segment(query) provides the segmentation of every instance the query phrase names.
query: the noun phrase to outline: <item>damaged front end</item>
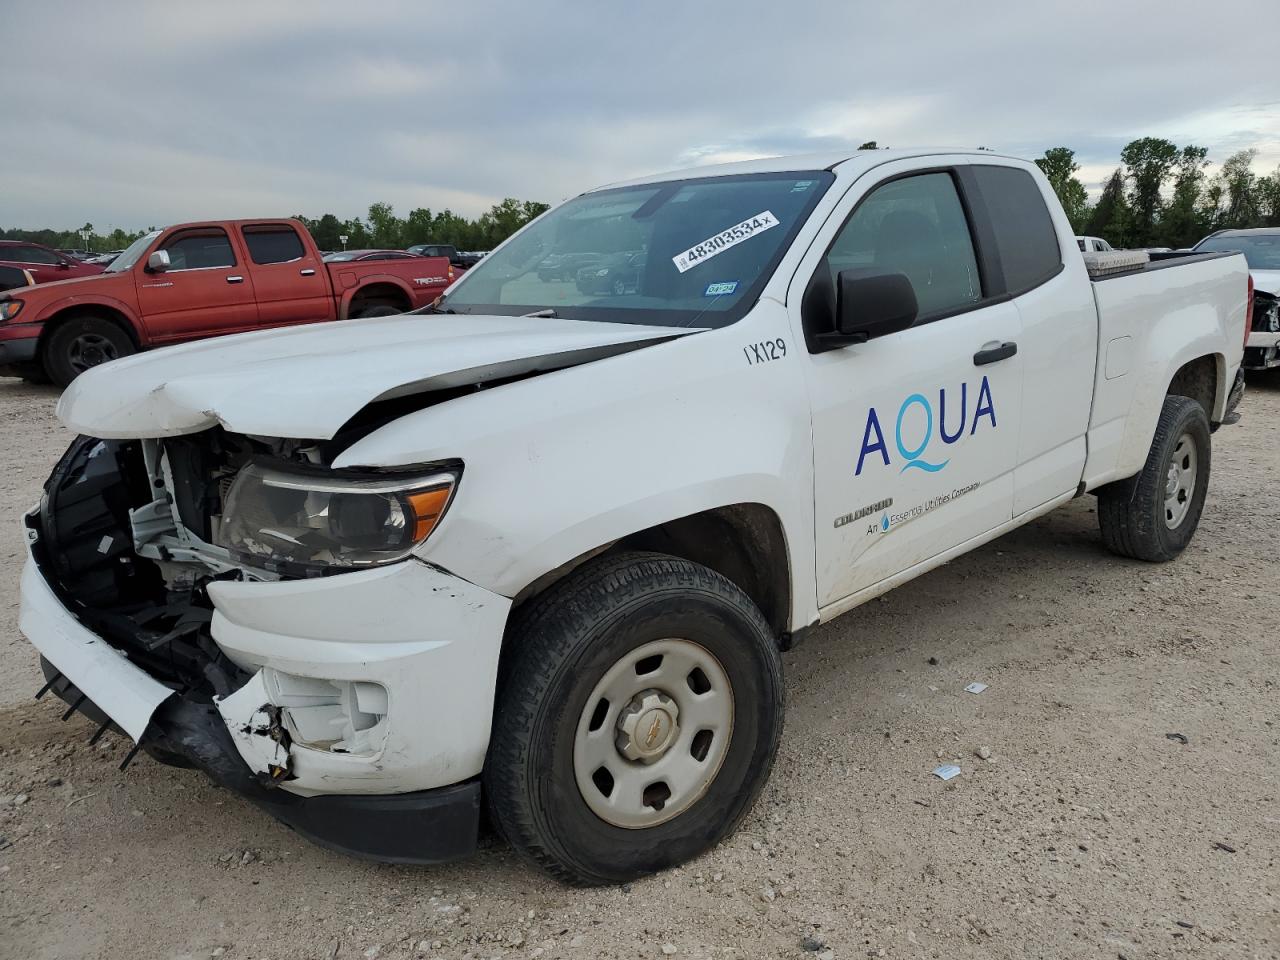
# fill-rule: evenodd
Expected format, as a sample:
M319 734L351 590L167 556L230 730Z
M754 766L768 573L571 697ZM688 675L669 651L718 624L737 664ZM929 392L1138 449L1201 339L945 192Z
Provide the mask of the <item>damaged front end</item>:
M461 467L449 463L402 475L353 475L329 469L322 444L237 435L214 428L198 434L157 440L77 439L48 478L40 507L26 516L30 562L23 584L23 630L41 650L47 689L99 723L95 739L114 723L159 762L200 769L321 844L362 856L398 862L434 862L463 855L475 844L482 748L469 745L462 761L412 730L428 706L411 702L409 691L431 686L423 678L458 660L456 644L428 639L412 626L424 611L387 609L389 600L442 587L428 585L447 576L410 556L447 508ZM505 602L486 612L485 626L500 639ZM398 699L400 726L389 720L391 700Z

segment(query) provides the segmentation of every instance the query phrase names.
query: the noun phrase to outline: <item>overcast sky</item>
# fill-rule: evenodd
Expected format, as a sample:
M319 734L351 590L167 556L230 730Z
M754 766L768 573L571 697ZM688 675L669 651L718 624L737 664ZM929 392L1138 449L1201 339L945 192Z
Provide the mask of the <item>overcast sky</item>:
M1030 159L1055 144L1074 147L1091 189L1115 167L1122 144L1146 134L1207 146L1215 162L1246 146L1258 147L1260 173L1280 165L1280 82L1276 78L1276 0L1242 0L1233 4L1110 2L777 2L555 2L544 0L292 3L279 0L140 3L0 0L6 119L0 179L0 226L71 228L90 220L100 232L201 218L333 213L362 217L371 201L389 201L402 216L417 205L475 215L503 196L554 202L597 184L692 164L849 146L874 138L882 145L981 145Z

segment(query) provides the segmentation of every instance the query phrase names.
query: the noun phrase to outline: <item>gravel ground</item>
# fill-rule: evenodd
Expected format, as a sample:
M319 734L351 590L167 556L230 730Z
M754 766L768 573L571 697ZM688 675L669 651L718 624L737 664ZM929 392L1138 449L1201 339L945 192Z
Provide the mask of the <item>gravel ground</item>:
M496 840L467 862L436 868L388 867L357 862L316 848L194 773L162 767L143 755L122 775L115 770L128 745L115 736L90 749L88 720L61 722L58 702L30 700L39 682L34 650L18 636L19 511L35 501L41 481L70 438L53 417L54 392L0 379L0 677L0 956L17 958L782 957L1280 957L1280 576L1275 501L1257 492L1280 468L1280 378L1251 385L1240 424L1217 433L1210 497L1198 537L1179 562L1158 567L1115 559L1100 548L1091 497L1079 500L824 627L785 658L789 707L783 746L770 784L736 836L688 866L629 886L585 891L564 888L528 868ZM930 773L942 761L959 763L962 775L944 784ZM990 684L979 696L963 691L971 680Z

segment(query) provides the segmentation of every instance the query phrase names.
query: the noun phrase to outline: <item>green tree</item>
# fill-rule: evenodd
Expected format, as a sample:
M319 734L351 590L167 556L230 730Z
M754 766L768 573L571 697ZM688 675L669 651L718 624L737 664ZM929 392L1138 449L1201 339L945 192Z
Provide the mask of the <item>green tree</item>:
M1251 148L1234 153L1223 164L1219 174L1225 205L1216 226L1220 228L1247 228L1259 225L1262 219L1258 193L1258 178L1251 168L1257 153L1256 149Z
M1097 204L1093 208L1085 228L1086 235L1103 237L1116 248L1123 248L1129 245L1132 231L1132 216L1125 194L1125 177L1123 171L1117 167L1105 186Z
M1044 156L1034 160L1045 175L1064 209L1073 229L1077 232L1081 230L1089 215L1088 195L1084 185L1073 175L1081 168L1074 162L1074 151L1064 147L1054 147L1045 151Z
M1206 148L1187 144L1179 153L1174 170L1174 185L1171 199L1165 207L1157 231L1162 244L1178 248L1191 246L1208 232L1209 223L1204 214L1202 196L1206 177L1204 172L1208 165Z
M1258 178L1256 187L1259 203L1261 226L1273 227L1280 226L1280 165L1272 174Z
M1174 169L1180 153L1176 145L1162 138L1144 137L1131 142L1121 151L1121 161L1125 169L1125 176L1130 182L1129 206L1131 211L1131 243L1136 246L1154 245L1156 224L1162 209L1161 190Z
M858 150L874 150L878 149L877 142L878 141L873 140L862 143L858 148Z
M402 246L403 223L395 216L391 204L383 202L375 202L369 206L368 215L370 242L375 248L398 249Z

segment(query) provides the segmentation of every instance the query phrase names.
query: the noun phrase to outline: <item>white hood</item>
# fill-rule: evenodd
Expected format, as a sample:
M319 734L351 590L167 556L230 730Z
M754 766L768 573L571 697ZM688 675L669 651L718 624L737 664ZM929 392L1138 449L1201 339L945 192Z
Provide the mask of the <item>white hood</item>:
M1280 297L1280 270L1252 270L1251 274L1253 278L1255 289Z
M57 415L71 430L102 438L163 437L197 432L219 424L232 432L276 437L331 439L345 422L370 402L538 371L555 370L614 355L660 340L684 335L697 330L546 318L452 315L405 315L353 320L236 335L148 352L89 370L74 381L59 400Z

